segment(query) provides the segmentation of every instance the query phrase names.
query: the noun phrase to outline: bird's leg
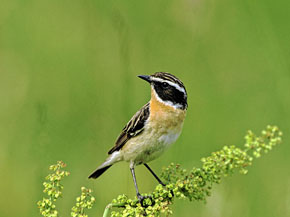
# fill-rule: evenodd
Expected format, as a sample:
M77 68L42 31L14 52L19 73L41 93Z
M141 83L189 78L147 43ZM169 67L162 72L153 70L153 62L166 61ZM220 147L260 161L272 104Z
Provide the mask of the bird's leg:
M130 169L132 174L133 179L136 191L136 194L139 201L142 206L143 206L143 203L144 199L148 198L152 198L149 196L143 196L139 193L139 189L138 188L135 174L134 165L130 165Z
M159 183L160 184L163 186L166 186L160 179L153 171L148 165L149 164L144 163L144 165L151 173ZM174 198L174 194L172 190L170 190L171 193Z
M136 193L138 198L138 200L141 195L139 192L139 190L137 184L135 173L134 168L134 166L132 166L131 168L130 166L131 173L133 178L134 184L136 191Z
M153 171L145 162L144 165L151 173L159 183L160 184L163 186L166 186L160 179Z

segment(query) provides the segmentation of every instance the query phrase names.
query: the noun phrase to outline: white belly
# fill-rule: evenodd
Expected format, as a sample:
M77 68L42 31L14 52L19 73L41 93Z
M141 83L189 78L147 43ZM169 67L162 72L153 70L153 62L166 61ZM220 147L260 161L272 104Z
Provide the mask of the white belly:
M171 132L173 133L168 133L163 135L159 137L158 141L166 146L167 144L168 146L176 141L180 134L181 133L177 133Z
M176 141L179 136L181 132L181 127L175 128L171 128L167 129L162 127L158 128L149 126L144 129L144 131L138 136L130 139L122 150L121 152L124 160L130 162L134 163L136 165L149 162L155 159L161 155L170 145Z

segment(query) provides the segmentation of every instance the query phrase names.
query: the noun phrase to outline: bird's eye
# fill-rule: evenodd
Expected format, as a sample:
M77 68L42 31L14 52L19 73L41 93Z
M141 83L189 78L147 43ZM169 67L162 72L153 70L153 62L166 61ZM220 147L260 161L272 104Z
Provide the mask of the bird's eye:
M170 85L166 82L163 82L162 85L162 87L166 88Z

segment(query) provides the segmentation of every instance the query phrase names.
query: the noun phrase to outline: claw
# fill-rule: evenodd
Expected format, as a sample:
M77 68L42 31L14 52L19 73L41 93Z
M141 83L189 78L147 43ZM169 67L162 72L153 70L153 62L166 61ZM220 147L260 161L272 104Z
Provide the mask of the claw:
M155 205L154 204L154 199L153 201L152 196L142 196L142 195L138 193L137 196L138 199L142 207L147 208L149 206ZM151 205L143 204L144 200L148 198L150 198L151 202Z

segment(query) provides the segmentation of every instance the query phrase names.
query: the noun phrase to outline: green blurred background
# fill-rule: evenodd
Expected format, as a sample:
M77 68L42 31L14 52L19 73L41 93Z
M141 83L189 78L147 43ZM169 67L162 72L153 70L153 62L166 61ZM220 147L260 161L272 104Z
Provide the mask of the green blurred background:
M88 180L87 176L104 160L120 131L132 115L150 99L149 85L135 76L142 74L151 74L157 71L167 71L173 73L185 83L189 98L188 114L181 137L162 157L150 164L155 171L160 173L162 167L172 162L178 162L188 169L194 166L200 166L200 159L227 144L243 145L245 132L250 128L258 133L268 124L277 124L284 131L283 144L269 154L256 161L247 176L235 175L216 186L206 205L200 202L177 201L173 206L174 216L225 217L290 216L290 144L289 140L290 104L290 2L286 0L269 1L205 0L173 0L121 1L116 0L100 1L94 0L78 1L59 0L39 1L34 0L16 1L2 0L0 8L0 155L1 181L0 216L40 216L35 203L43 197L42 183L48 171L48 166L59 160L66 162L71 175L64 180L64 198L57 203L62 216L68 216L76 196L80 194L80 186L92 187L97 200L95 206L88 216L101 216L106 205L119 194L136 195L127 162L117 164L97 180ZM137 167L136 172L141 192L150 192L156 185L154 178L142 167Z

